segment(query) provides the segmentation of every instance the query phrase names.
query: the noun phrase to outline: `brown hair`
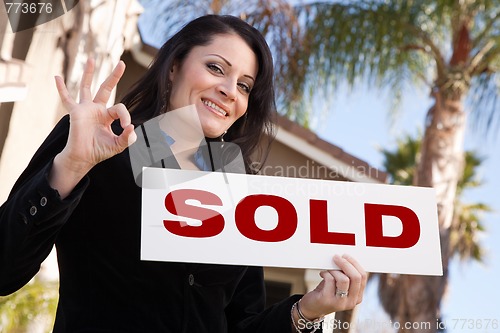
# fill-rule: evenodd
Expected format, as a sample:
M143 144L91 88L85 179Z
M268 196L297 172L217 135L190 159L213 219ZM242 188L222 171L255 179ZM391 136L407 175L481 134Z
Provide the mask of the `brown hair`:
M206 45L210 43L216 35L231 34L237 34L246 42L256 55L258 62L258 71L255 83L249 97L247 112L230 127L225 135L223 140L239 144L248 172L252 157L260 162L266 157L270 145L262 142L274 138L274 126L276 114L274 87L273 59L268 45L261 33L256 29L237 17L230 16L206 15L192 21L186 25L162 46L148 70L124 97L122 101L131 112L133 123L140 124L159 115L163 112L165 101L170 100L170 92L168 88L168 83L169 72L175 63L182 63L193 47Z

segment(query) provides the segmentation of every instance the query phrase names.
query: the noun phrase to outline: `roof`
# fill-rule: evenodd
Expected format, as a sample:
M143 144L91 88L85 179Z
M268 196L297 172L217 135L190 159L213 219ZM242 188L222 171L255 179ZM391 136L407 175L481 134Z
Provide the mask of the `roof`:
M344 177L352 181L376 183L385 183L387 179L387 173L371 166L366 162L348 153L341 148L321 138L312 131L290 120L284 116L278 116L278 127L276 139L282 143L293 148L302 154L330 168L334 168L344 175Z

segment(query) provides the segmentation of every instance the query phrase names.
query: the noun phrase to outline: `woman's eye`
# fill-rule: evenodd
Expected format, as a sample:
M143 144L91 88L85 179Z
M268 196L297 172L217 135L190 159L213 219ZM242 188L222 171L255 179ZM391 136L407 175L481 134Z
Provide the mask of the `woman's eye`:
M207 64L207 67L212 71L219 74L223 74L223 70L219 65L210 63L211 64Z
M247 93L250 93L251 89L249 85L245 83L238 83L238 86Z

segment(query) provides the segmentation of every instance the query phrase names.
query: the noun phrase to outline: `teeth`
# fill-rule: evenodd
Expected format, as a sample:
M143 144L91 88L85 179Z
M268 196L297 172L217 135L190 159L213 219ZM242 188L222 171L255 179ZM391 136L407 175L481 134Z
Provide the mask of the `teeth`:
M203 99L203 103L208 106L215 110L224 116L226 116L227 113L217 105L210 101L204 100Z

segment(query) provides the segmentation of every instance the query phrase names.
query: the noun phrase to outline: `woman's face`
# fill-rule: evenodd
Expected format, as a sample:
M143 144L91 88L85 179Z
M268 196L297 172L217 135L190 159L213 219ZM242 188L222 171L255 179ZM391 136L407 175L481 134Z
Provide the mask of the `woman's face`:
M206 137L214 138L221 135L239 118L246 112L250 92L254 84L258 70L257 56L240 36L233 34L215 35L210 44L203 46L197 46L193 48L181 64L175 65L170 74L170 79L172 83L169 110L173 110L190 105L195 105L198 113L202 128Z

